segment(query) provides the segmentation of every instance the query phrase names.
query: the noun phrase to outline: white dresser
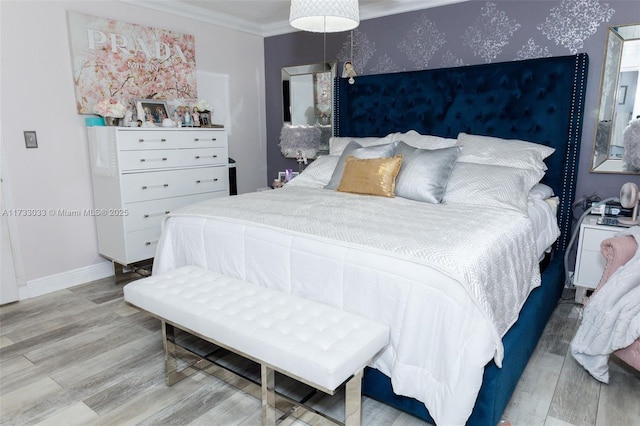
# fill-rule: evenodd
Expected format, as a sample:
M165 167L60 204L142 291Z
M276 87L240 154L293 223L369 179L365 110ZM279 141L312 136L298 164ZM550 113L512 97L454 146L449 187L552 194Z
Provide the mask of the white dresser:
M614 236L625 228L613 226L601 225L597 224L598 216L587 216L582 223L580 227L579 239L576 257L574 280L574 285L576 286L575 303L583 303L585 297L589 296L591 292L595 289L601 278L605 267L605 260L601 252L600 246L603 241Z
M90 149L94 202L93 213L96 217L99 251L101 255L122 265L127 265L154 257L161 230L161 223L166 214L180 207L207 199L229 195L228 152L227 132L223 129L171 128L88 127Z

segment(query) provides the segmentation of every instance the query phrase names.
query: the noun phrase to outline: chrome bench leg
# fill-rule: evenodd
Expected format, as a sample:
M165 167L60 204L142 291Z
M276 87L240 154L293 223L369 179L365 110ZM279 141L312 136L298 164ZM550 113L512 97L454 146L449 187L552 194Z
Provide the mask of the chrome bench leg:
M345 395L345 426L361 426L362 410L362 401L361 392L363 373L363 369L362 369L354 375L346 384Z
M199 367L200 362L193 360L193 356L189 356L186 352L175 343L175 330L174 326L163 321L161 321L162 336L164 352L165 374L166 382L167 386L171 386L197 371L195 367ZM188 360L191 363L181 370L178 370L178 359Z
M273 369L266 366L262 363L261 367L262 411L262 422L263 426L275 426L276 422L275 393L275 374Z

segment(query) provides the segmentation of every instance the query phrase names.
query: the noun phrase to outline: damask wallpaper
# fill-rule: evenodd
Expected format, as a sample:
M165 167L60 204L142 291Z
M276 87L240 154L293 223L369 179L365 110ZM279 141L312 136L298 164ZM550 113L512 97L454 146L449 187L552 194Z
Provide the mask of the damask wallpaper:
M453 44L462 45L483 62L489 63L499 58L503 61L510 60L518 60L551 56L549 45L553 44L561 46L566 49L566 54L575 54L583 48L585 40L592 36L602 24L606 26L616 11L607 3L602 3L597 0L563 0L559 2L540 2L550 6L544 21L537 23L533 21L519 22L517 18L502 10L499 3L489 1L483 4L473 22L461 32L460 28L454 33L430 19L428 11L421 12L403 32L397 44L397 51L405 56L412 66L401 66L392 59L388 52L380 51L366 29L359 28L350 33L337 56L340 62L351 60L358 74L373 74L433 68L467 65L463 59L458 57L447 47ZM510 59L500 55L506 46L513 41L514 34L519 31L524 32L530 35Z
M595 191L605 196L615 196L624 180L625 176L595 175L590 173L590 168L603 57L608 26L640 23L640 0L538 0L534 1L512 0L472 0L438 7L361 21L359 27L352 32L326 34L326 49L322 34L299 32L265 38L265 65L267 117L267 157L269 178L280 170L293 167L291 163L280 155L278 147L279 133L282 122L280 85L280 71L281 67L319 62L325 60L338 60L340 71L345 61L351 61L358 75L387 73L520 60L533 58L588 53L590 60L578 179L577 195L591 194Z

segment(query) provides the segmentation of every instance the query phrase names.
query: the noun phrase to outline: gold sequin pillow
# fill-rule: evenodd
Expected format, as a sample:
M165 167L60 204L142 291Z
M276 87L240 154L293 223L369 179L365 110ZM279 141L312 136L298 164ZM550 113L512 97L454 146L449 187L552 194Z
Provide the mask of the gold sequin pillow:
M341 181L336 190L344 192L391 197L395 197L395 182L402 163L402 155L386 158L360 159L350 155L345 162L343 174Z

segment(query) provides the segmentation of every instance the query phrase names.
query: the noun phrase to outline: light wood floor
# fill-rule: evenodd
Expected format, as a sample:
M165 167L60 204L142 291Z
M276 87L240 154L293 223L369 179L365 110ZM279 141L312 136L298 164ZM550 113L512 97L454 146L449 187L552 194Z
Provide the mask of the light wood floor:
M260 400L209 375L199 373L169 388L164 383L162 347L158 321L124 304L121 287L132 277L123 280L107 279L0 307L0 425L260 425ZM612 362L610 385L602 385L590 377L568 354L568 345L578 325L579 308L568 300L558 305L504 415L514 426L561 425L627 426L640 425L640 378L636 373ZM364 425L425 425L421 421L370 399L363 398L363 421ZM338 417L340 402L326 398L320 405Z

